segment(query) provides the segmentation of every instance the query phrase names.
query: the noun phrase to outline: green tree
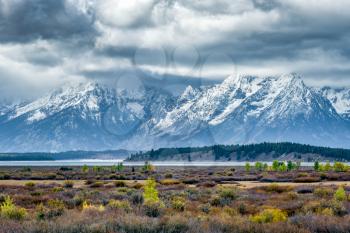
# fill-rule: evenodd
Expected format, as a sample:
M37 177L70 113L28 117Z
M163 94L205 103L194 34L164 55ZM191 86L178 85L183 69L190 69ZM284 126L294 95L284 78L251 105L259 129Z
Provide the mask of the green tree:
M256 171L263 171L263 163L259 162L257 162L256 161L255 166Z
M267 171L268 169L268 164L266 163L264 163L263 168L264 171Z
M279 164L278 171L283 172L287 171L287 167L285 163L283 162Z
M85 163L82 167L82 172L87 173L89 170L89 168Z
M143 194L145 202L150 203L158 203L159 201L158 190L156 188L156 181L154 179L148 178L146 182L146 184L144 188L144 192Z
M320 170L320 166L319 161L315 161L314 164L314 169L315 171L319 171Z
M335 162L333 166L334 171L337 172L346 172L348 169L347 165L346 165L343 163L339 162Z
M117 166L115 164L111 166L111 172L113 173L117 171Z
M287 170L290 171L294 170L296 167L296 163L295 165L292 161L288 161L287 164Z
M121 162L119 162L117 166L117 171L120 171L118 172L123 171L124 167L123 163Z
M332 169L332 167L329 161L328 160L324 166L324 171L331 171Z
M250 172L251 168L251 166L249 162L246 162L245 166L245 170L246 172Z
M102 167L98 166L94 166L93 169L94 172L101 172L102 171Z
M277 171L279 168L279 161L275 160L274 160L272 164L272 169L273 171Z

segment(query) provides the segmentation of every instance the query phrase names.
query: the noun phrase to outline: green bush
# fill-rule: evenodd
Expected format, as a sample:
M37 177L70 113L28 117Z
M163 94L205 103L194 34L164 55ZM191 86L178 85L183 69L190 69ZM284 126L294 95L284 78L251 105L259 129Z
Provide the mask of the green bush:
M344 186L340 186L336 191L334 195L334 199L338 201L343 201L347 200L347 196L345 191L343 187Z
M224 188L220 190L219 194L221 198L224 198L232 201L233 200L237 199L238 196L237 191L236 189Z
M270 209L266 209L264 210L260 213L256 215L251 217L251 221L258 223L270 223L286 221L287 219L287 214L279 209L271 208Z
M4 201L0 206L0 213L2 217L11 219L16 220L20 220L24 218L27 214L27 212L24 208L20 208L16 207L11 198L12 197L6 196Z
M82 172L87 173L89 170L89 168L85 163L82 167Z
M337 172L344 172L348 171L348 166L346 164L339 162L335 162L333 166L334 171Z

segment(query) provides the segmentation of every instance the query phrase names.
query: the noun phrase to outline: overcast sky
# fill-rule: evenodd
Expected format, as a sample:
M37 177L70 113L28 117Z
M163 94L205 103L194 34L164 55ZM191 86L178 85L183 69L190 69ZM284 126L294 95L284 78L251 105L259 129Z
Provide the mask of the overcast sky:
M62 84L67 81L103 78L112 79L122 74L124 70L136 69L146 70L160 74L171 74L195 77L222 79L233 73L268 75L297 72L310 84L319 86L326 85L345 86L350 84L350 0L182 0L20 0L0 0L0 91L11 93L50 87Z

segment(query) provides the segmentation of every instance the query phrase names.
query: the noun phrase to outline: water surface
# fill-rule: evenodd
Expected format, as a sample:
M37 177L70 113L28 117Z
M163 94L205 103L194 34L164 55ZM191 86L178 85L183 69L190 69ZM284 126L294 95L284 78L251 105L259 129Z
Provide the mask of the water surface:
M76 160L62 160L40 161L0 161L0 166L40 166L44 167L57 166L81 166L85 165L92 166L111 166L121 162L126 166L140 166L144 165L144 162L125 162L121 159L106 160L98 159L78 159ZM156 161L151 163L156 166L166 166L183 167L196 166L200 167L221 166L244 166L247 162L225 161L226 162L218 161L196 161L192 162L170 161ZM300 166L313 166L313 162L303 162ZM267 162L268 166L272 164L272 162ZM250 162L252 166L255 162Z

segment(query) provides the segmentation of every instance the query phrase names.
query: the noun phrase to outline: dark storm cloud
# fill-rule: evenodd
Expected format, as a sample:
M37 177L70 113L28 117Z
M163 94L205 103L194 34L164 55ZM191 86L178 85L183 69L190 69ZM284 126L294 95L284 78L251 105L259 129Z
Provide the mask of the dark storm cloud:
M0 28L0 42L28 42L39 38L44 39L65 39L74 37L81 38L85 37L84 39L95 36L96 35L96 31L93 26L94 18L94 13L90 12L84 13L79 11L75 8L66 4L64 0L22 0L10 2L0 1ZM5 6L9 3L10 7Z
M204 0L197 1L181 0L36 0L0 0L0 61L3 65L0 71L0 77L7 67L17 67L19 62L24 64L26 72L21 76L41 73L41 68L53 76L79 76L92 79L114 78L122 73L124 69L147 70L153 72L168 73L169 76L183 74L189 77L227 77L234 66L244 73L290 72L295 71L316 83L318 78L327 79L332 83L337 79L344 81L350 70L350 15L348 11L350 2L346 0L333 1L329 0L310 1L294 0ZM204 70L199 75L192 70ZM8 47L14 44L19 46Z

